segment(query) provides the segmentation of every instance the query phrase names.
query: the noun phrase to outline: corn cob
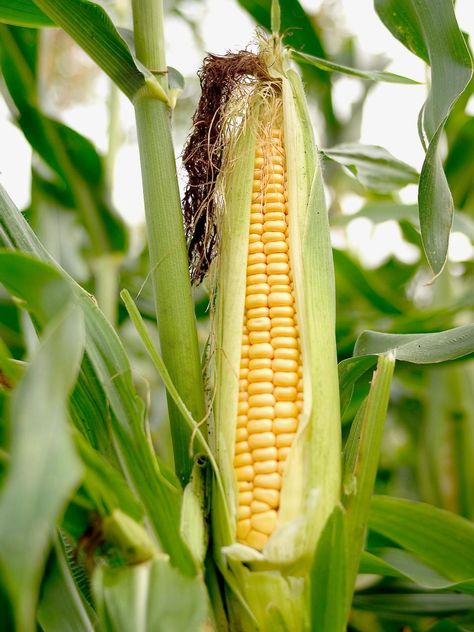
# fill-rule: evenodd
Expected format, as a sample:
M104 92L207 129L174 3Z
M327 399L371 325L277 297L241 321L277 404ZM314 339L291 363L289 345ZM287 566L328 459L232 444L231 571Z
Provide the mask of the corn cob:
M303 389L300 345L297 327L295 298L289 254L288 211L285 173L286 165L282 130L274 128L259 143L256 150L248 248L245 309L241 353L237 425L234 463L238 487L237 528L237 539L261 551L276 525L285 465L298 425L302 404Z

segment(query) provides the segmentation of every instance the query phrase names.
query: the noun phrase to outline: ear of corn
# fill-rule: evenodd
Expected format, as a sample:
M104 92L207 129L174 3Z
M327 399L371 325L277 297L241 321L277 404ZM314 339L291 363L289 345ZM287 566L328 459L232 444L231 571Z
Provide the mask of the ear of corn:
M223 189L225 198L217 276L214 329L216 362L215 417L215 447L228 499L230 522L225 540L226 553L241 559L258 559L257 550L268 563L289 564L312 554L319 533L339 496L340 464L339 411L334 331L334 287L328 225L317 154L298 76L291 69L277 77L275 94L252 100L243 132L234 147Z
M273 629L261 604L272 604L289 627L295 624L306 593L304 578L325 522L340 497L340 420L335 335L335 296L329 230L319 163L299 76L293 71L271 62L273 81L271 90L256 90L239 112L240 134L228 151L220 184L224 202L220 230L219 256L215 268L213 331L215 371L213 444L226 496L214 495L212 517L217 559L228 583L250 609L248 628ZM272 571L285 568L285 575Z

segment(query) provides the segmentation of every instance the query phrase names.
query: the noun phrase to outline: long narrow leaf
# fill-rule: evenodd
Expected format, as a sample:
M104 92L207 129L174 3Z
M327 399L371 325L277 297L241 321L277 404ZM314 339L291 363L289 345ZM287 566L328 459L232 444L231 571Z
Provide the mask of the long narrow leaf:
M8 24L26 27L34 27L53 26L54 22L37 7L32 0L0 0L0 21Z
M71 307L46 329L40 346L14 395L12 408L13 428L11 463L7 479L0 498L0 565L14 608L18 629L26 632L34 629L34 612L40 582L54 524L64 509L68 496L79 482L82 470L67 427L67 408L68 396L77 377L85 341L83 317L79 309Z

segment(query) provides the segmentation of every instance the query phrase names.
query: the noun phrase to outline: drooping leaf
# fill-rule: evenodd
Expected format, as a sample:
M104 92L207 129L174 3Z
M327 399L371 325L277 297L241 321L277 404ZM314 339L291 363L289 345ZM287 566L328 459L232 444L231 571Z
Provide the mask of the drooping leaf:
M420 559L453 581L472 581L474 577L474 527L473 523L457 515L424 503L383 496L373 497L370 509L369 528L383 535L414 554Z
M465 89L472 75L472 60L463 35L458 26L452 2L444 0L433 0L429 3L424 0L375 0L376 11L389 30L408 48L431 65L431 88L421 113L422 142L428 147L421 173L418 199L422 239L427 258L435 274L439 274L445 264L454 208L453 201L443 168L439 145L446 120L460 95Z
M448 594L436 592L430 593L403 593L393 592L391 593L377 593L356 595L353 604L354 608L390 615L390 618L401 623L405 623L408 616L440 616L471 611L474 607L474 597L467 595Z
M359 573L378 574L387 577L406 579L425 589L434 590L452 589L474 595L474 579L469 581L454 582L428 565L422 562L414 555L402 549L385 547L371 552L364 552L359 569Z
M297 61L306 64L312 65L319 69L331 72L335 72L368 80L392 83L407 84L419 84L414 80L394 73L375 70L362 70L338 64L332 61L304 53L300 51L291 50L291 56Z
M39 348L14 394L12 406L13 431L10 468L0 498L0 563L3 575L14 609L18 628L26 632L34 629L34 614L40 581L55 523L63 511L69 494L78 485L82 471L67 425L67 408L68 396L77 377L84 347L84 326L82 314L77 307L70 307L46 329Z
M321 154L325 157L344 166L346 172L367 188L380 193L389 193L410 184L418 182L418 173L413 167L397 159L385 149L379 146L363 145L356 143L348 143L321 150Z
M385 353L390 350L395 354L397 359L418 364L426 364L437 363L456 359L474 353L474 325L465 325L452 329L435 333L411 334L388 334L371 331L363 332L358 338L354 351L355 356Z
M167 96L160 84L153 74L135 59L125 41L120 35L104 9L97 4L88 0L68 0L67 4L60 0L34 0L35 4L53 21L67 32L85 51L111 78L122 91L132 100L139 90L148 88L151 94L163 101L167 102Z

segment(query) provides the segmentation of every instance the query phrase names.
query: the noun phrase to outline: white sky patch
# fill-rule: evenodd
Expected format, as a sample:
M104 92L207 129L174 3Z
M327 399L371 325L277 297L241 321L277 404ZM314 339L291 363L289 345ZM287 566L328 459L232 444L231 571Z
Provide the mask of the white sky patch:
M456 262L460 262L472 260L474 257L474 248L469 239L465 234L455 231L451 233L448 251L448 257L450 261Z
M10 121L10 117L8 109L2 98L0 101L0 182L14 202L21 210L29 205L31 197L31 148L25 139L21 131Z

